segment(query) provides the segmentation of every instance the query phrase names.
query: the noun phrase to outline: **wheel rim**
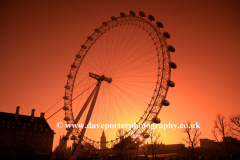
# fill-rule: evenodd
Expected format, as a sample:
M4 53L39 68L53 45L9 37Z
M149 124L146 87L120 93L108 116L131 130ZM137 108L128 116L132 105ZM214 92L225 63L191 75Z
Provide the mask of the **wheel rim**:
M106 32L113 30L116 28L124 26L136 26L140 28L146 32L152 40L154 44L156 50L156 54L158 63L157 70L157 79L155 87L154 92L148 106L143 114L137 122L137 124L152 124L152 119L158 115L162 107L162 102L166 97L168 89L168 82L170 79L171 67L170 69L169 63L171 62L170 57L170 52L167 44L166 39L158 27L152 22L140 16L128 15L124 17L112 17L112 20L103 23L92 35L88 37L86 42L81 47L81 49L77 55L71 68L67 82L65 94L68 98L64 100L64 104L69 110L65 110L65 117L69 117L70 120L66 123L72 124L74 120L72 100L74 96L73 93L76 87L75 82L78 74L80 73L82 64L85 58L91 51L91 49L94 49L94 44L96 45L98 40L101 39ZM123 136L132 136L144 132L148 128L143 128L137 129L133 128ZM88 143L91 144L97 148L99 148L99 142L94 140L89 139L88 137L84 137L84 143ZM107 142L109 148L119 140L118 138ZM77 130L73 130L72 134L76 136L79 134Z

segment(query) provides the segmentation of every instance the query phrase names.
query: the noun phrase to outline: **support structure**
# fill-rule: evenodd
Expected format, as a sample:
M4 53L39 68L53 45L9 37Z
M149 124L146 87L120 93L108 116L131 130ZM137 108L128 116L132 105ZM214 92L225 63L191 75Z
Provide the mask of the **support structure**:
M92 100L89 111L88 112L83 128L78 138L79 138L77 147L75 147L72 154L70 158L70 160L76 160L78 156L79 151L81 147L81 143L83 139L85 132L87 128L87 126L91 117L95 104L96 103L99 91L102 81L107 81L105 82L111 83L113 79L105 77L104 75L100 76L96 74L90 73L89 72L89 76L97 80L98 82L96 86L90 95L79 113L74 121L74 124L76 124L80 119L88 105L91 100L92 99ZM70 128L70 129L66 136L69 137L69 136L72 132L73 128ZM91 98L93 97L93 99Z

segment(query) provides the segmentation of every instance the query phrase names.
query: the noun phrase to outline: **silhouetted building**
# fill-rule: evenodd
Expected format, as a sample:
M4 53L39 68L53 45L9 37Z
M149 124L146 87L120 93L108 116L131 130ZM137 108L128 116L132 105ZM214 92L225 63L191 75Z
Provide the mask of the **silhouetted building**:
M69 158L70 158L72 151L72 147L70 145L68 148L67 146L66 153L66 157Z
M155 154L168 154L175 153L180 156L181 155L182 155L185 149L185 145L183 144L170 144L166 145L161 143L162 144L146 144L142 147L140 147L141 154L144 154L143 148L144 146L146 152L146 149L149 149L148 153L149 155L152 154L152 147L154 148L155 152Z
M214 142L214 140L206 139L200 139L200 147L195 149L196 151L195 150L196 155L204 156L206 157L210 157L214 156L215 157L223 156L227 157L226 146L227 143L228 149L230 156L235 156L239 158L240 158L240 141L235 138L229 137L224 137L221 142Z
M67 147L67 143L68 141L63 139L64 135L62 136L60 136L59 143L59 144L55 149L53 152L51 159L59 159L57 160L65 159L69 159L71 155L72 151L72 147L73 145L73 149L74 147L75 142L74 140L72 145L72 146L71 146ZM62 143L61 147L59 147L61 143Z
M161 144L163 145L159 144L157 147L157 151L156 152L160 154L165 154L174 153L181 154L183 151L185 147L185 145L183 144L167 144L169 145Z
M32 109L31 116L21 115L20 116L19 111L20 107L18 106L15 114L10 113L0 112L0 121L1 125L0 130L0 157L3 159L45 159L50 159L52 152L53 138L55 133L50 127L44 117L44 113L41 113L40 117L34 117L35 109Z
M65 141L65 144L64 142L61 148L61 151L66 152L67 148L67 141L62 139L63 136L64 138L64 134L62 137L60 135L59 144L59 145L63 142L61 141Z
M103 130L102 135L100 140L101 144L101 150L106 149L106 137L104 132Z
M61 138L61 135L59 139L59 144L54 151L53 156L55 157L53 158L60 159L67 158L67 141L62 139L63 136L64 138L64 134ZM59 147L61 143L63 144L61 145L63 146Z

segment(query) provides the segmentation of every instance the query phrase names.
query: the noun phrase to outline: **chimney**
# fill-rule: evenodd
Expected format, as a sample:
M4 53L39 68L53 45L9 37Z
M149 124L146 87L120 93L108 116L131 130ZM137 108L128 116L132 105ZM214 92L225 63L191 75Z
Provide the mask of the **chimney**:
M34 119L34 115L35 109L32 109L31 117L31 121L32 123Z
M21 107L17 106L19 107L16 107L15 120L18 120L19 112L19 108Z
M40 117L40 118L44 118L45 113L41 112Z

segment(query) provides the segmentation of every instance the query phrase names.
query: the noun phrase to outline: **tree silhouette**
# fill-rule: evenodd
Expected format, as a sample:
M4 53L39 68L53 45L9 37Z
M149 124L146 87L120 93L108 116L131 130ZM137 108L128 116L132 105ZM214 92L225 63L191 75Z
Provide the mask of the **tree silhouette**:
M161 134L159 133L155 130L150 130L149 133L149 137L151 141L152 156L152 160L154 160L155 154L157 148L157 144L160 138Z
M151 152L152 154L152 159L156 158L155 153L156 152L159 141L161 134L156 131L158 130L149 130L148 133L146 133L142 135L144 137L142 138L147 138L146 139L145 139L145 143L143 147L143 151L145 155L146 159L147 159L148 156ZM151 144L148 144L147 140L148 139L150 140ZM147 135L149 136L147 136L148 138L145 137Z
M188 122L186 127L184 128L183 133L187 133L187 139L183 139L185 142L191 146L191 155L193 159L195 155L194 152L194 148L196 147L199 142L199 136L201 135L201 131L200 133L199 128L191 128L190 122Z
M217 143L219 146L225 150L227 155L228 159L230 159L229 149L229 145L227 139L226 141L226 137L229 135L230 129L229 131L229 126L224 116L220 115L217 115L217 120L214 121L214 127L212 131L213 136L214 134L215 141L219 142L218 137L219 136L221 136L223 141L223 146L222 143Z
M53 155L56 159L60 158L60 159L64 158L64 151L60 148L58 147L60 146L56 146L56 148L54 150Z
M143 150L143 152L145 156L146 160L148 159L148 155L149 155L151 151L151 147L150 149L148 142L147 144L144 144L142 148Z
M113 149L118 150L120 150L121 154L121 159L123 159L123 154L124 150L130 149L128 148L133 146L132 145L134 142L133 138L129 136L127 137L124 136L126 132L126 130L120 129L119 129L117 133L117 137L119 138L119 142L113 146Z
M236 115L230 118L230 122L229 127L230 127L230 131L232 135L233 136L237 138L240 138L240 114Z

